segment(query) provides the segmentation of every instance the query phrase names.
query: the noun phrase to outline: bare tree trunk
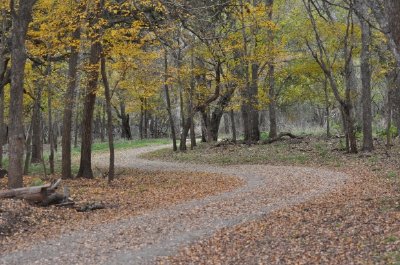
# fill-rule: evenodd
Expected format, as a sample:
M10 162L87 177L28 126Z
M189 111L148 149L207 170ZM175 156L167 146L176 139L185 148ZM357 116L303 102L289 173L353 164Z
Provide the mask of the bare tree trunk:
M29 173L30 164L32 151L32 144L31 146L32 138L32 130L33 118L32 116L32 120L29 126L27 138L25 144L26 150L24 166L24 175L28 175Z
M141 101L141 108L140 113L139 130L140 138L142 141L143 137L143 126L144 114L143 99L139 100Z
M6 57L6 43L7 21L7 13L5 7L0 10L2 17L2 24L1 28L2 32L0 38L0 168L4 167L3 166L3 149L5 134L4 112L5 112L4 88L6 81L5 79L9 77L6 76L8 61L9 63L9 58Z
M80 99L81 95L79 86L77 85L76 105L75 112L75 117L74 122L75 126L74 127L74 148L77 148L78 146L78 136L80 128L79 125L79 119Z
M68 73L68 87L64 97L65 102L63 114L63 122L62 145L62 170L61 174L63 179L68 179L72 178L71 165L71 144L72 118L74 106L75 97L75 93L77 86L77 78L79 55L79 48L73 44L71 47L71 52L69 60ZM80 38L80 28L77 28L72 35L72 39L78 41Z
M144 98L144 125L143 129L144 131L143 135L144 133L144 138L147 139L148 139L148 109L147 98Z
M276 103L275 80L275 67L273 61L271 60L268 65L268 71L269 95L269 119L270 123L269 138L277 138L277 124L276 107ZM266 6L268 7L267 12L268 19L272 22L273 16L273 12L274 0L266 0ZM274 49L274 31L270 29L268 32L268 41L269 49L272 50Z
M43 134L42 127L43 129L42 120L42 116L41 103L43 86L44 84L38 80L35 83L36 89L35 98L32 117L32 148L31 163L39 163L43 160L42 153L43 146L42 145L42 140Z
M169 120L171 132L171 134L173 142L173 151L177 151L176 135L175 128L174 119L172 114L170 97L168 83L168 59L167 50L165 50L164 53L164 88L166 101L167 109Z
M13 17L12 38L11 61L12 59L11 70L11 86L10 95L9 118L10 122L9 141L9 159L8 182L8 186L11 188L18 188L23 186L23 164L24 142L23 113L24 71L27 57L25 49L25 41L28 25L32 18L32 8L36 1L37 0L27 0L19 2L18 9L14 4L14 0L11 0L10 7Z
M323 84L325 99L325 105L326 123L326 134L327 138L329 138L331 137L330 126L330 106L328 90L328 84L326 79L325 79Z
M47 88L48 88L48 123L49 127L48 131L49 135L50 153L49 158L50 170L50 174L54 174L55 173L54 164L54 138L53 127L52 108L52 100L51 85L49 84ZM50 64L48 67L48 74L50 74L51 68Z
M109 146L110 158L109 163L108 182L109 184L113 181L114 177L114 146L113 131L111 107L111 98L109 85L106 70L106 60L103 55L101 59L101 71L103 83L105 90L106 105L107 119L107 127Z
M187 126L187 124L185 124L186 119L185 116L184 103L183 86L181 78L181 50L179 47L177 62L178 73L177 74L179 90L180 111L181 117L181 130L180 145L179 150L183 151L187 150L186 141L188 133L184 131Z
M388 96L386 104L386 145L387 149L390 149L392 144L392 136L391 132L392 122L392 102L391 98L393 94L394 90L393 92L392 88L390 84L395 80L388 80L387 96Z
M371 106L372 102L371 95L371 78L370 55L371 31L370 27L368 23L365 18L368 14L366 6L361 3L360 7L360 11L363 17L359 17L360 21L362 34L361 65L362 94L363 135L363 144L362 151L372 151L374 148L373 144L372 127L372 113Z
M80 165L77 177L90 178L94 177L92 169L91 156L92 152L91 148L92 144L92 126L94 110L99 74L99 65L101 54L101 46L99 38L99 31L97 28L96 31L93 35L95 36L91 41L90 53L89 62L89 67L88 80L86 94L84 98L84 106L82 122L81 128L82 132L81 154ZM97 3L97 7L93 14L94 20L96 25L101 9L101 3Z
M237 143L236 142L237 140L236 131L235 116L235 115L233 110L230 110L230 115L231 123L232 129L231 127L232 134L232 138L233 142Z
M3 149L5 134L5 130L4 115L5 109L4 104L5 106L4 93L4 89L0 87L0 168L4 167L3 166Z
M272 138L276 138L277 136L277 128L276 107L276 101L275 88L274 69L274 65L270 64L268 73L269 79L269 101L270 99L269 106L269 118L270 124L269 137Z

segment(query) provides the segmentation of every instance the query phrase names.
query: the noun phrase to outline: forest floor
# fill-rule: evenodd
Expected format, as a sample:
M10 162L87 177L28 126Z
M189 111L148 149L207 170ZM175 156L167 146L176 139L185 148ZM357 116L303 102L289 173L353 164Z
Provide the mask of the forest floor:
M116 151L116 166L120 175L112 187L108 187L104 179L67 182L73 192L73 197L80 202L102 201L107 205L106 209L88 213L78 213L74 210L55 208L36 208L19 201L7 200L0 203L0 230L5 232L0 237L0 264L13 264L30 263L51 264L55 262L81 264L199 264L400 264L400 149L397 145L388 151L378 143L376 152L352 155L341 152L341 139L311 138L287 140L268 145L200 145L195 150L182 153L175 153L165 146L154 146ZM98 168L107 165L107 153L96 153L94 161ZM27 183L35 180L27 178Z
M41 240L56 238L63 233L87 229L96 225L110 223L126 218L142 214L147 211L165 207L184 201L203 198L207 196L234 189L242 185L241 181L237 178L205 173L198 173L194 174L177 172L173 174L161 171L153 172L132 169L123 171L112 184L108 185L106 179L98 178L90 180L86 179L64 180L62 185L69 187L72 199L76 202L76 208L58 207L54 206L46 207L33 206L24 201L11 199L0 200L0 246L1 252L7 252L25 248L36 243ZM80 212L76 210L92 204L103 205L105 209L85 212ZM24 177L25 186L29 186L33 183L40 184L41 180L37 177ZM0 183L0 187L6 187L6 180L2 179Z
M0 264L18 264L25 263L54 264L54 262L84 264L130 264L171 263L189 262L188 257L194 263L198 257L190 252L180 252L184 255L162 259L161 258L175 255L179 250L208 238L213 238L226 229L233 229L244 224L262 220L275 212L294 205L316 200L325 194L333 192L340 193L344 185L353 180L347 175L337 171L306 167L259 165L242 165L226 166L154 161L139 158L139 156L151 151L156 151L163 147L147 147L143 148L124 150L116 152L116 166L121 170L137 170L157 172L161 170L168 175L183 174L188 176L202 174L209 176L231 176L227 191L200 199L186 198L188 201L169 206L161 204L156 209L144 212L135 216L130 216L90 226L75 227L74 232L64 228L60 235L40 242L40 244L25 246L19 249L5 252L0 256ZM95 155L94 163L99 166L107 164L108 154ZM214 258L207 250L198 255L213 264ZM174 197L187 190L184 186L181 190L178 185L177 190L169 195ZM210 243L210 247L223 256L230 252L219 251ZM187 191L190 194L202 189L199 182L196 189ZM239 245L246 245L240 240L231 243ZM286 252L286 246L280 250ZM224 260L228 263L236 260ZM229 254L228 258L237 257ZM261 255L255 255L259 260ZM221 186L226 185L221 181Z
M174 161L223 165L248 164L288 165L298 165L316 168L324 168L345 173L351 177L342 188L319 198L290 207L280 209L257 220L222 229L212 236L194 244L181 248L179 254L159 260L161 262L179 264L197 263L224 264L400 264L400 148L398 144L388 151L379 141L375 143L377 148L373 153L346 154L341 150L342 144L341 139L307 138L301 140L295 139L282 141L267 145L223 145L219 146L202 144L193 151L182 153L174 153L164 149L142 155L147 158Z

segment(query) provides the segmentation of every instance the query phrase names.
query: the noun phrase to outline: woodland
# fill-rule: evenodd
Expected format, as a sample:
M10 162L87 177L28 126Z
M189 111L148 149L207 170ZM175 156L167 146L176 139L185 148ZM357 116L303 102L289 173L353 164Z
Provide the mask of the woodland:
M139 264L143 262L172 264L400 264L400 0L96 0L0 0L0 263L17 264L39 260L41 264L59 259L72 263L99 263L98 256L104 256L118 264ZM134 243L132 238L137 237L150 245L161 240L147 225L161 230L174 222L166 213L157 213L155 221L146 222L138 217L144 212L167 208L183 217L181 226L196 235L178 233L173 226L169 235L174 248L159 243L140 252L130 249L131 255L118 253L113 256L103 248L79 248L68 241L65 249L55 247L47 260L40 260L40 247L32 248L34 241L51 239L67 230L94 229L87 237L100 243L115 228L121 238L118 250ZM193 213L210 194L220 206L211 206L208 228L197 227L206 213ZM95 254L77 260L62 253L94 250ZM243 205L235 208L229 204L223 194ZM236 217L218 222L221 211ZM194 205L182 214L174 205ZM97 226L111 221L110 227ZM147 235L131 231L150 231ZM30 249L28 255L17 251ZM256 189L266 184L265 191ZM133 258L144 256L140 262ZM63 194L56 192L62 186Z

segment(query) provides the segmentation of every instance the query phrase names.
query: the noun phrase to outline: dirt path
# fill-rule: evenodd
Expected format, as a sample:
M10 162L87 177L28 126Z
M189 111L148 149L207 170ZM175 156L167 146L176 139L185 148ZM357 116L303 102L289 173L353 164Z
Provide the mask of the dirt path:
M198 200L182 203L165 209L155 210L139 216L105 225L100 225L84 231L77 231L62 235L60 238L42 242L36 246L12 253L0 254L0 264L154 264L157 257L172 255L181 247L213 234L222 228L257 219L271 211L309 200L315 197L338 188L346 182L347 175L324 170L298 167L281 167L261 165L242 165L225 167L204 165L198 165L145 160L138 158L140 154L155 150L166 146L153 146L144 148L120 151L116 155L116 166L122 168L137 168L145 170L151 170L218 173L242 178L246 184L242 187L236 190ZM107 155L100 155L94 158L94 162L99 166L106 166L108 160Z

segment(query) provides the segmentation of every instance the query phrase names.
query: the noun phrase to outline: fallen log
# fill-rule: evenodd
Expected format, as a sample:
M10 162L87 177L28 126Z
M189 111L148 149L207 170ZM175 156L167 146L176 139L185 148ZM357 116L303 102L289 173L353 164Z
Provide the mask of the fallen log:
M289 132L281 132L283 133L279 133L278 136L270 139L265 140L263 143L266 144L270 144L280 140L284 137L289 137L293 139L302 139L302 137L299 137Z
M14 189L10 190L0 191L0 198L13 198L24 199L30 202L39 203L46 202L44 201L49 201L49 197L54 194L56 190L61 183L61 179L58 179L57 181L52 184L48 184L40 186L28 187Z

